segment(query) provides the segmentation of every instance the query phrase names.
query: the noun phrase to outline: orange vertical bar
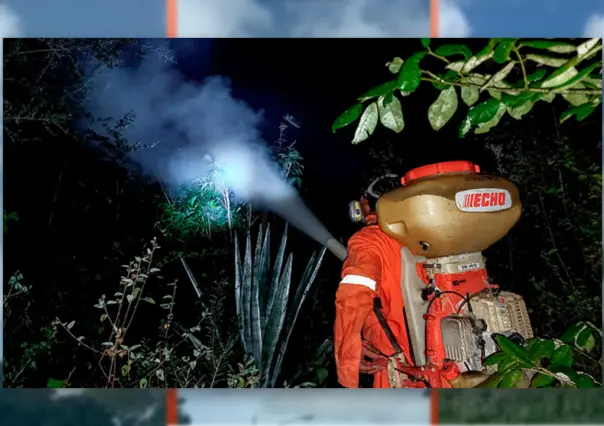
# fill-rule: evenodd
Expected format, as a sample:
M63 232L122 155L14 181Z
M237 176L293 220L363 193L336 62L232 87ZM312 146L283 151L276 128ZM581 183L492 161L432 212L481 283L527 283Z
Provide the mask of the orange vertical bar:
M177 29L177 0L166 0L166 38L175 38L178 36Z
M430 422L431 426L435 426L438 425L439 405L439 390L435 389L431 389L430 394Z
M166 422L167 426L174 425L178 424L178 402L177 395L178 389L166 389Z
M439 0L430 0L430 37L435 38L439 37Z

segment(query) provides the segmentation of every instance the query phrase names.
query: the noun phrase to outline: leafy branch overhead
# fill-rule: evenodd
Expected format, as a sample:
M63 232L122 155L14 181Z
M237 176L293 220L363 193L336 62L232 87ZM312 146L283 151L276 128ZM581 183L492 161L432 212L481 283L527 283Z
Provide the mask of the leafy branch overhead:
M375 131L378 121L385 127L399 133L404 129L403 108L397 96L406 97L417 90L422 82L430 82L440 93L428 111L428 118L434 130L440 130L453 118L460 104L459 99L469 108L465 117L459 125L459 135L462 139L471 130L478 134L485 133L498 124L506 113L518 121L530 111L538 101L552 102L557 96L567 101L568 107L560 116L561 123L573 117L580 122L591 114L602 101L602 40L595 38L574 43L554 40L530 40L494 38L489 40L481 50L474 53L464 44L446 44L431 50L430 39L421 39L424 49L404 60L398 57L385 65L395 78L370 90L358 98L358 102L338 117L332 127L333 132L353 123L359 119L352 143L356 144L365 140Z

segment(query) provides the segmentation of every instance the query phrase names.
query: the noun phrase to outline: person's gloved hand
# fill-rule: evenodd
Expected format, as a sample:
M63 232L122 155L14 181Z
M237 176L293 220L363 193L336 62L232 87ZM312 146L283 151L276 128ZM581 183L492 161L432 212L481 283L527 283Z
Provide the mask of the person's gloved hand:
M377 349L371 345L365 342L363 342L361 358L359 372L367 374L374 374L385 369L386 369L388 362L387 358Z

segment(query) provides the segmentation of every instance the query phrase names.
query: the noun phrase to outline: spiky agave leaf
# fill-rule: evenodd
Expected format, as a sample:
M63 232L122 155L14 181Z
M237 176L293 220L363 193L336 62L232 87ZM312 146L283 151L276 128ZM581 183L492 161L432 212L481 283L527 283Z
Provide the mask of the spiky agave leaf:
M242 295L242 310L243 332L243 343L245 354L253 354L251 315L252 303L252 260L251 237L248 232L246 242L245 255L242 267L242 285L241 289Z
M236 309L238 325L239 334L245 351L247 352L245 348L244 327L244 314L242 310L242 271L241 258L238 239L236 232L234 236L235 258L235 295Z
M316 263L317 253L313 252L300 279L300 283L304 283L308 281L314 269Z
M252 264L251 291L250 324L251 346L251 352L259 369L262 367L262 336L260 302L260 288L264 286L260 279L260 273L262 253L263 231L262 225L260 225L256 242L255 255L254 253Z
M268 296L270 265L270 224L267 223L264 235L260 257L255 259L255 269L254 280L258 283L259 303L261 326L262 333L266 325L267 317Z
M267 326L265 336L265 343L263 356L266 356L265 368L263 369L261 387L274 386L275 379L272 376L271 365L275 355L287 313L288 299L291 283L291 278L293 255L290 253L287 259L283 272L277 286L273 305L267 321Z
M266 310L267 314L267 318L270 317L271 311L273 307L276 293L278 289L278 284L280 279L282 266L285 255L285 250L287 241L288 231L288 224L286 223L282 236L281 242L278 250L273 269L272 276L269 289L269 297Z
M303 279L299 283L291 310L288 315L287 323L283 331L279 347L272 366L269 366L270 370L270 381L268 384L269 387L274 387L280 371L282 360L301 307L317 275L327 248L324 247L320 252L316 260L314 254L309 261L303 275Z

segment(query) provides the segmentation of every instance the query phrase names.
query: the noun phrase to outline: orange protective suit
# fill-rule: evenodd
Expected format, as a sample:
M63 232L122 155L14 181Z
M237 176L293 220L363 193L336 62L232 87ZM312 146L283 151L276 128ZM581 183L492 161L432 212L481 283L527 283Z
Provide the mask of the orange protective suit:
M375 224L365 227L353 235L348 242L348 255L342 270L342 278L336 296L336 315L334 335L334 349L339 383L344 387L355 388L359 386L359 375L363 349L363 340L388 356L393 355L395 351L388 339L373 310L373 301L376 296L380 298L382 303L382 313L393 332L408 362L412 365L403 309L403 300L400 286L401 272L401 244L388 236ZM386 369L374 374L374 388L390 388Z

